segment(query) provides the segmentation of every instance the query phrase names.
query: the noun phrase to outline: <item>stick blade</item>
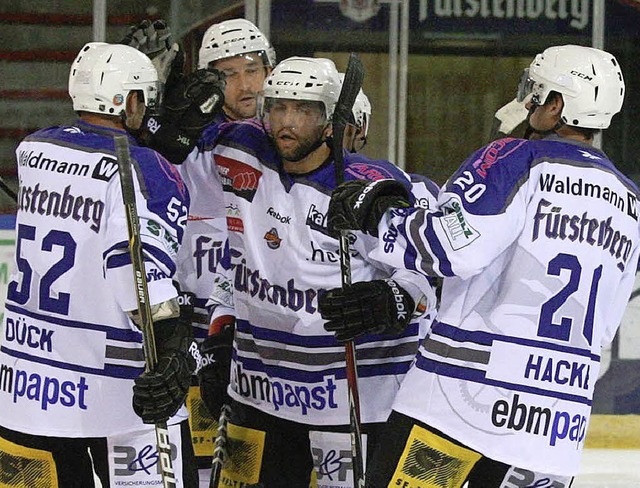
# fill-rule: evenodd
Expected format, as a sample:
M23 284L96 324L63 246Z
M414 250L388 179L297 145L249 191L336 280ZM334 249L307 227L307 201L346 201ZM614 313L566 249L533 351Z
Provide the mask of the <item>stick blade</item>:
M335 162L337 182L339 183L343 181L343 155L342 150L344 135L344 131L349 121L356 98L362 86L364 75L364 67L359 57L355 53L351 53L349 59L343 82L337 102L334 111L332 124L333 128L333 157Z

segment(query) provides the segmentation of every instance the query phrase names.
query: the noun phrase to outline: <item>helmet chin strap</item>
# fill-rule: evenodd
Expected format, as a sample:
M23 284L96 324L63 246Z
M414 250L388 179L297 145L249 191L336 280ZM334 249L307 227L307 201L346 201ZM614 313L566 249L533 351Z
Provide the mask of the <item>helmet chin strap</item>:
M322 137L317 140L309 149L305 154L295 159L287 159L287 161L294 162L298 162L302 160L308 156L320 147L326 141L327 143L329 139L327 138Z
M529 140L530 134L535 133L543 138L549 135L556 133L558 129L565 125L561 118L556 124L555 126L550 129L546 130L539 130L532 127L529 121L531 116L540 105L532 104L531 108L529 109L529 113L527 117L528 126L525 131L524 138Z
M120 113L122 124L126 132L127 132L135 138L139 139L143 132L143 128L147 126L146 125L148 120L148 115L146 114L144 115L142 123L138 129L134 129L128 126L127 121L127 116L124 110Z

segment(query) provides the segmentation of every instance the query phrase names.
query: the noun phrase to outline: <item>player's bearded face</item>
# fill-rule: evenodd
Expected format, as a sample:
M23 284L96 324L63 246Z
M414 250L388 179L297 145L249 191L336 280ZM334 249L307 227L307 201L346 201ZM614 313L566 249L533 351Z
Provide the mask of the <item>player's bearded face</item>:
M285 160L295 162L301 160L313 151L319 144L323 137L323 133L327 123L321 102L283 99L271 99L269 103L269 107L265 119L279 155Z
M262 89L263 83L270 70L263 63L262 59L258 53L249 53L244 55L219 60L214 63L213 67L223 72L226 80L224 111L228 118L235 120L240 120L255 117L256 113L256 96Z

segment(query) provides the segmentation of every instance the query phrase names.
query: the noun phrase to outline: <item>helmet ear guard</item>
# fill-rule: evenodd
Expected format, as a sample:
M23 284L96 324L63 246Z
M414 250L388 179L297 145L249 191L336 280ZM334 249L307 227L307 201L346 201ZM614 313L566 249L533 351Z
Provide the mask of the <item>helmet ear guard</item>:
M621 110L625 91L625 85L620 67L615 57L607 52L589 47L570 45L552 47L537 55L529 67L523 73L518 89L518 100L523 101L529 94L533 103L537 105L544 104L551 91L562 94L564 105L561 120L565 125L594 129L605 129L609 127L612 117Z
M72 64L70 72L68 89L75 111L83 111L109 115L119 115L125 110L127 97L131 91L142 91L145 105L150 111L157 110L161 101L161 84L158 79L157 71L148 57L134 48L125 45L90 42L82 48Z

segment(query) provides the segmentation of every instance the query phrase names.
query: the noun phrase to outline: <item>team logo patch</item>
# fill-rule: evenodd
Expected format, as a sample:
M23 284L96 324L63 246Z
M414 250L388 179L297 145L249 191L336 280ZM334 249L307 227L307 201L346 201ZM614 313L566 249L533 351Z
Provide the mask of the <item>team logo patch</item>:
M93 170L91 178L106 181L110 181L113 176L117 173L118 169L118 164L116 159L108 157L102 157L100 161L96 165Z
M235 232L244 233L244 225L242 219L235 217L227 216L227 226L229 231Z
M258 170L247 164L234 159L216 154L214 157L216 162L221 179L224 191L231 192L239 197L251 202L255 196L262 173Z
M462 211L462 207L460 203L457 199L452 198L441 206L448 212L441 220L441 224L452 249L456 251L470 244L480 236L480 233L473 229L466 220Z
M276 228L272 228L265 234L264 238L267 242L267 246L271 249L277 249L280 247L282 239L279 236Z
M227 223L228 230L235 232L244 233L244 226L240 210L238 206L233 204L226 205Z

